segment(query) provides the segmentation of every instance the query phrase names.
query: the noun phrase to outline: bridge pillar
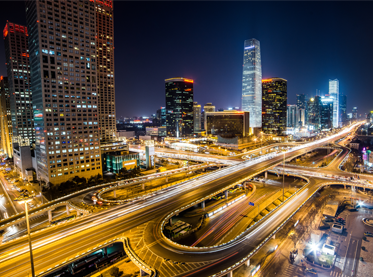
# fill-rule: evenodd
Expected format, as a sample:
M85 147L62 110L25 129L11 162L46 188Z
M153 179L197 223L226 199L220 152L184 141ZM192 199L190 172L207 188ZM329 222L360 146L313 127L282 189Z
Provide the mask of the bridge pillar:
M364 185L363 190L365 193L365 187Z
M225 198L227 201L228 197L228 190L226 190L225 193Z
M145 276L148 274L146 272L141 269L140 270L140 276Z
M227 273L227 277L233 277L233 271L231 271Z
M50 223L52 220L52 210L50 210L52 209L48 210L48 217Z
M205 209L205 201L202 201L201 203L201 207L204 211Z
M346 185L344 185L344 189L346 189Z
M172 216L169 220L169 223L171 227L172 225Z
M250 259L248 259L245 264L246 264L247 267L251 266L250 265Z
M143 183L142 186L142 190L145 190L145 183Z
M114 194L114 198L118 197L116 195L116 189L114 189L113 194Z
M66 205L66 213L69 217L70 213L70 210L68 205Z
M166 184L168 181L168 175L166 178Z
M265 179L269 178L268 177L268 171L265 171Z
M272 237L272 239L273 239L277 238L275 236L275 233Z

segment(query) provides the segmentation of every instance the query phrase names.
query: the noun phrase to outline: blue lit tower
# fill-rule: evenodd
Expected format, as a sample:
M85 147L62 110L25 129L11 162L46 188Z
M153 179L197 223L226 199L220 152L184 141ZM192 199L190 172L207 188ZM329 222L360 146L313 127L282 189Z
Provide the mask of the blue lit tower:
M262 127L262 70L261 63L260 42L255 39L250 39L244 41L244 59L243 68L242 91L242 110L250 112L250 127Z
M338 128L339 126L339 80L337 79L333 80L329 80L329 94L332 98L333 96L333 128Z

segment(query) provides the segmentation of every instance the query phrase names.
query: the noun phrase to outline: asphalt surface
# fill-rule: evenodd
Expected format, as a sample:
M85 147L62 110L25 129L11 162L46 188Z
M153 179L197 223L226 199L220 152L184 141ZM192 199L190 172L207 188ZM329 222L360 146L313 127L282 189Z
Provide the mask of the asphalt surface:
M84 217L63 225L50 228L32 235L33 239L36 272L43 271L72 257L115 237L123 235L125 231L129 230L146 222L153 226L152 232L146 232L145 242L149 245L149 249L163 257L185 262L206 261L211 263L178 276L208 276L225 269L245 257L310 195L317 189L320 183L325 181L316 178L296 197L275 212L259 225L248 235L239 241L222 247L217 247L215 251L187 251L179 247L169 244L160 238L159 229L160 220L171 211L227 186L234 182L274 166L282 161L282 155L245 168L240 163L239 168L234 172L232 167L206 175L200 179L211 178L210 180L189 182L189 187L182 188L178 187L172 188L163 193L141 202L130 203L93 215ZM0 276L26 276L30 270L27 241L25 237L0 247ZM319 146L315 145L286 154L286 159ZM223 177L214 174L220 172Z

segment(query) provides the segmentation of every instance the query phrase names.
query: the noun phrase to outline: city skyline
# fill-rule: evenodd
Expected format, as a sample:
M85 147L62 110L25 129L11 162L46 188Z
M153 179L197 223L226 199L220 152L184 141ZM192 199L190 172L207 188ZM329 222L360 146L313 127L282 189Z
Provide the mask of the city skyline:
M364 82L356 82L357 78L368 79L368 67L371 57L363 54L370 52L364 50L368 45L364 29L370 24L343 22L343 15L355 9L371 5L370 3L360 3L356 5L344 3L335 8L336 3L275 3L264 12L271 14L277 9L283 10L285 14L292 13L287 19L280 19L276 24L284 30L281 36L271 28L275 22L270 18L266 23L262 18L265 4L253 2L241 3L217 3L213 5L215 14L225 14L224 9L233 13L217 23L214 15L203 16L208 3L150 3L142 14L137 13L139 3L116 2L117 9L123 11L125 16L116 22L115 32L125 32L124 36L116 41L116 68L121 77L116 80L116 99L122 106L117 109L117 117L149 115L155 113L156 109L164 105L163 94L163 80L171 76L182 76L195 80L195 101L203 104L211 101L217 107L240 106L242 87L242 43L253 36L261 42L263 77L281 76L289 80L288 93L288 103L295 103L296 94L303 93L310 97L315 94L316 89L320 89L322 94L328 93L328 80L338 78L340 82L340 92L348 96L357 94L362 97L367 89ZM193 30L190 34L192 41L201 42L197 44L173 45L172 38L158 35L172 27L164 18L164 5L172 9L182 7L182 13L194 12L196 23L180 23L182 30ZM4 27L7 19L17 24L26 24L24 10L19 7L19 2L9 2L8 9L1 11ZM354 59L347 58L348 66L342 66L346 62L345 55L349 48L347 43L342 43L345 37L354 33L355 42L363 48ZM368 104L362 103L357 98L348 100L347 112L354 106L359 106L359 112L364 113L370 110ZM152 40L152 59L140 55L149 45L143 40L147 35ZM249 20L242 17L245 9L257 8L258 14ZM303 23L304 34L292 29L294 20ZM148 81L142 83L143 69L145 58L147 63ZM220 35L220 44L213 33L225 24L225 29ZM300 16L296 11L304 8L307 5L307 13ZM0 75L6 76L6 70L4 66L0 70ZM206 34L206 28L213 28L211 34ZM155 9L159 12L156 16L150 12ZM315 15L319 16L317 22L312 21ZM149 26L148 21L155 22L154 26ZM0 61L5 63L5 57L1 56ZM340 25L333 33L329 31ZM361 16L366 21L371 21L367 17ZM196 25L204 26L200 31ZM354 72L350 68L361 68ZM210 25L209 20L213 22L216 26ZM181 58L175 63L176 56ZM201 11L195 11L198 6ZM226 27L228 21L232 22ZM220 58L216 59L220 52Z

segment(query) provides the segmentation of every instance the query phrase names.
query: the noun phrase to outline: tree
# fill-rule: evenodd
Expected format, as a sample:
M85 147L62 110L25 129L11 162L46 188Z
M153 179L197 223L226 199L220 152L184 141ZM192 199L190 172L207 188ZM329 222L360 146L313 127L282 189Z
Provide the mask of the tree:
M115 266L111 268L109 272L111 276L117 277L118 275L119 277L119 268Z

